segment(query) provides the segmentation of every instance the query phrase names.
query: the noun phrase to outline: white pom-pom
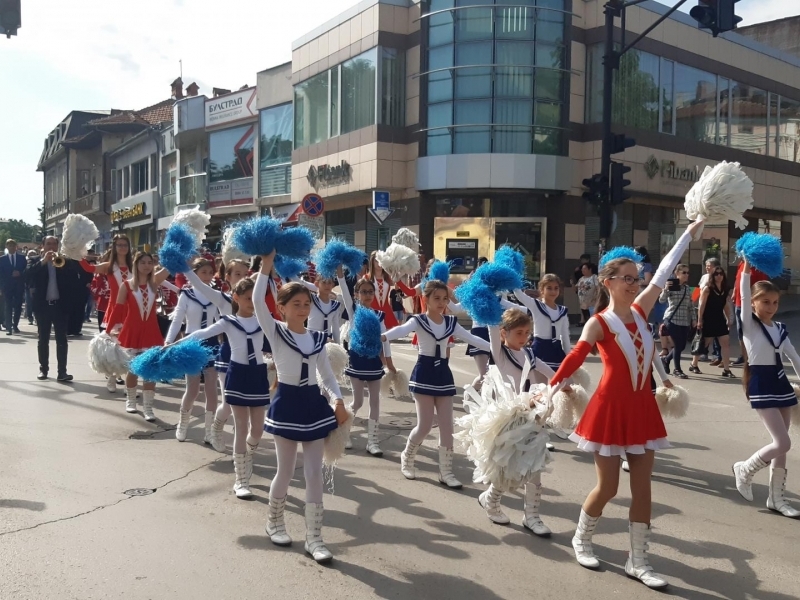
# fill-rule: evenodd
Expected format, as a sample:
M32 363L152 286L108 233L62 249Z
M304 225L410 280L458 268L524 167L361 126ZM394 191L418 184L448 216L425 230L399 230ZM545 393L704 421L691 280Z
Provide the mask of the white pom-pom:
M403 277L416 275L420 269L419 257L417 251L411 249L406 246L397 243L393 243L384 251L377 251L376 258L381 267L395 280Z
M675 386L668 388L663 386L656 389L656 400L662 415L667 418L678 419L685 417L688 412L689 406L689 398L688 391L681 386Z
M344 374L344 371L348 364L349 360L348 354L341 345L331 342L325 345L325 347L332 370L337 380L340 384L345 383L347 378Z
M414 251L415 253L419 251L420 245L418 236L412 230L405 228L400 228L392 238L392 242L406 247Z
M64 224L61 242L61 253L73 260L80 260L86 257L89 249L94 245L95 241L99 236L99 231L93 222L85 216L78 214L69 214L66 218Z
M588 371L583 367L579 367L571 377L574 383L578 385L584 389L582 390L589 390L591 386L591 377Z
M323 463L328 466L334 466L338 460L345 455L345 447L349 439L350 431L353 423L354 417L353 413L347 409L348 416L346 421L328 434L325 439L324 446Z
M116 339L104 332L101 332L93 337L88 346L88 354L89 364L94 372L110 377L116 377L125 375L128 371L128 366L131 357L125 349L120 346Z
M384 375L380 381L380 393L382 398L388 398L391 394L391 372L385 371Z
M350 320L346 320L348 321L344 321L340 327L340 339L344 342L349 342L350 338Z
M409 377L403 370L397 369L392 379L392 387L395 398L399 400L408 399L412 398L409 388Z
M277 369L275 363L271 356L264 356L264 363L267 370L268 380L270 389L273 389L277 380Z
M183 223L192 230L195 235L197 247L201 246L206 236L206 227L209 225L211 217L206 213L194 208L187 210L181 210L176 213L173 219L173 223Z
M736 162L730 163L724 161L713 167L706 167L702 175L686 195L685 202L685 210L690 220L702 220L714 225L724 224L731 219L739 229L745 229L749 221L742 216L744 212L753 208L753 183Z
M232 242L232 238L235 231L235 227L228 227L223 231L222 252L223 263L226 267L231 260L239 259L249 263L251 258L236 248Z
M559 429L572 429L574 425L574 414L570 400L567 394L562 390L553 395L553 411L547 422L551 427Z

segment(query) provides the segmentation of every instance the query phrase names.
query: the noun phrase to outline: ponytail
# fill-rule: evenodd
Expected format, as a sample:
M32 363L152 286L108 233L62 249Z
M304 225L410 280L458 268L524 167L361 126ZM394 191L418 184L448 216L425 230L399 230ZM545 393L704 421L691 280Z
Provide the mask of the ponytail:
M598 287L600 288L598 296L595 307L595 314L599 313L607 308L610 302L610 298L608 290L603 284Z

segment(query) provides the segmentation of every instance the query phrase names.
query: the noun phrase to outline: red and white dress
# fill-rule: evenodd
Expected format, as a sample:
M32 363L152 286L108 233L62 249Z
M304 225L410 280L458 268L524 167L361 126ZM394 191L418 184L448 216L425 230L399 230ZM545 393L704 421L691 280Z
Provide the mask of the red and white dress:
M120 266L117 264L112 264L108 272L105 276L109 291L109 302L108 309L105 313L104 319L102 324L104 328L109 329L109 325L113 312L116 308L116 301L120 289L124 282L130 278L130 273L127 266ZM84 259L80 261L81 268L90 273L96 273L96 266Z
M112 319L107 326L111 329L118 324L123 325L118 338L119 344L126 349L140 352L155 346L161 346L165 343L159 327L156 313L157 295L151 286L146 285L133 288L130 282L126 281L124 285L128 288L126 303L122 305L116 304L112 313Z
M391 306L390 296L390 292L394 284L389 278L372 278L375 289L375 295L371 307L381 311L385 314L384 320L387 330L397 326L398 323Z
M634 322L626 325L615 313L606 310L596 315L605 337L597 343L603 364L602 378L577 427L570 437L583 451L596 452L605 457L626 454L642 454L647 450L670 448L666 435L666 430L651 385L651 372L655 346L644 312L638 305L632 304ZM589 352L589 343L579 342L554 377L552 383L556 384L570 376Z

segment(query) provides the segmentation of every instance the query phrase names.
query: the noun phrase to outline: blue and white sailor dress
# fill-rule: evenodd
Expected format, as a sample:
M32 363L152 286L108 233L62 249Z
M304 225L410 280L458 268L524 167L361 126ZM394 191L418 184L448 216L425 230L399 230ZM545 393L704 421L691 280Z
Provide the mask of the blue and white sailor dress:
M470 331L471 334L488 342L489 340L489 332L487 326L473 326ZM483 355L487 355L491 356L491 353L483 350L475 346L468 344L467 346L466 355L470 356Z
M323 303L316 294L312 294L312 305L311 312L308 319L308 329L319 331L326 333L329 339L339 342L340 317L342 303L334 299L327 303Z
M216 356L214 365L216 371L219 373L226 373L231 359L231 348L227 337L224 333ZM223 292L220 292L220 296L225 300L230 308L228 311L224 311L220 310L220 313L230 315L232 312L232 296Z
M190 335L196 331L205 329L217 321L220 313L217 307L203 295L201 291L191 288L183 288L181 292L176 308L172 315L172 321L165 340L166 344L174 342L182 324L186 322L186 334ZM220 343L217 338L203 339L203 345L212 352L212 358L203 370L215 367L216 357L219 352Z
M364 381L375 381L383 378L384 374L383 362L380 356L370 357L363 356L355 352L352 347L348 347L349 365L345 368L344 373L349 376ZM385 330L384 321L385 313L377 309L369 309L365 308L365 310L372 310ZM352 313L355 314L355 307Z
M774 350L775 364L752 364L748 365L750 377L747 386L747 395L752 408L757 409L793 407L798 404L796 395L786 375L781 358L781 346L788 341L788 332L786 327L783 323L775 322L773 329L777 335L777 342L766 326L753 315L752 320L759 325L764 336Z
M338 426L333 409L322 394L315 378L310 380L309 375L313 367L315 375L318 355L324 351L327 340L325 333L308 330L313 339L313 348L309 354L304 354L298 346L292 334L284 324L275 323L275 333L280 339L280 353L294 351L298 356L290 358L301 362L300 378L297 385L283 382L280 370L280 363L277 363L279 382L265 420L264 430L274 435L300 442L311 441L324 438ZM285 360L287 356L281 355L281 361Z
M533 320L533 341L532 345L533 351L537 358L555 370L559 368L570 348L568 309L564 306L559 306L555 309L550 309L545 303L527 296L522 290L515 290L515 296L528 310Z

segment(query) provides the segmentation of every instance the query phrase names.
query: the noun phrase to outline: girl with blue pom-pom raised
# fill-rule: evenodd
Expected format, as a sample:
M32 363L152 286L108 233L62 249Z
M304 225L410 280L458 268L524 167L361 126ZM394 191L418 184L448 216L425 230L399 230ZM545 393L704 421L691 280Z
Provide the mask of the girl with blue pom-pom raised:
M469 333L458 324L455 316L445 314L450 298L449 288L442 281L431 279L424 285L423 294L426 300L426 313L413 316L404 324L389 330L382 336L383 340L395 340L416 332L419 356L411 375L409 388L414 397L417 415L417 425L410 434L405 448L401 456L401 472L408 479L415 479L416 474L414 464L418 449L432 428L434 414L436 414L439 428L439 482L451 488L460 489L462 485L452 472L453 450L453 397L456 392L453 376L448 364L447 347L452 335L486 351L490 351L489 342Z

